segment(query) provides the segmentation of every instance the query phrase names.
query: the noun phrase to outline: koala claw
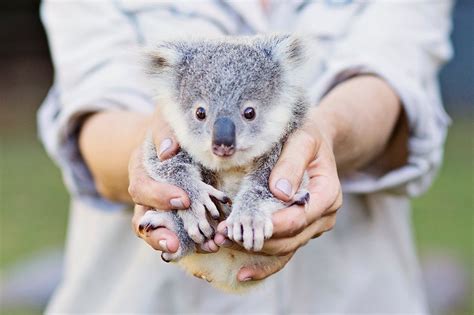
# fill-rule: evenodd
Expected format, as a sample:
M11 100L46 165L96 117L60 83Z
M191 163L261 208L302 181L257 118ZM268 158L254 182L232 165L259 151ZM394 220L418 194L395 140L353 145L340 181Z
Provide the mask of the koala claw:
M160 227L164 227L174 231L175 225L172 219L165 213L154 210L148 210L141 219L138 227L140 233L147 233Z
M242 244L246 250L253 251L259 251L263 248L264 240L270 238L273 232L273 224L271 220L271 215L260 213L256 214L244 213L238 214L233 211L226 221L228 238L233 240Z
M180 247L175 253L163 252L161 254L161 258L164 262L168 263L170 262L174 262L178 260L184 256L184 254Z
M213 197L219 201L225 204L230 202L230 198L223 192L217 189L210 185L203 183L202 184L201 190L206 192L209 196Z
M293 205L300 205L304 206L305 205L309 202L310 196L309 192L308 191L303 189L303 190L298 191L290 202L290 206Z
M211 239L214 235L214 230L208 221L206 214L206 209L203 204L197 202L193 202L190 210L184 210L180 211L180 217L182 218L185 230L186 230L189 236L194 242L199 244L203 243L207 239Z

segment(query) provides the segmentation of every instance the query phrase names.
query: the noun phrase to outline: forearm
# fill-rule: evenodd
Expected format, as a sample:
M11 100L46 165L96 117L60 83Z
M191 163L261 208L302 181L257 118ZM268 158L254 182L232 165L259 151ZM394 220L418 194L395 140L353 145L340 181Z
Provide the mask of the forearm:
M83 157L94 178L96 186L100 194L109 199L117 201L127 202L131 202L131 198L128 193L128 163L133 150L139 146L148 128L150 117L146 115L133 112L123 111L104 111L92 115L86 119L81 129L79 141L80 150Z
M346 173L363 167L369 164L378 165L382 168L390 168L390 166L400 164L406 157L406 130L398 125L404 125L401 105L398 97L388 84L380 78L373 76L360 76L342 83L336 87L322 99L320 105L314 112L314 120L323 133L332 144L339 172Z

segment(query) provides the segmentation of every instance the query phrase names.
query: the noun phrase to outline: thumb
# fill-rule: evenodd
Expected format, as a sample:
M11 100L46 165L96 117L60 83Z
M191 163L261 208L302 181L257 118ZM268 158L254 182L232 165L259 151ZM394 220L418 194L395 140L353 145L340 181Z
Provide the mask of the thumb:
M262 280L277 272L282 269L291 258L295 252L292 252L287 255L283 256L279 256L273 263L263 266L259 265L255 265L243 267L240 269L237 275L237 280L241 282L256 280Z
M270 190L277 198L283 201L290 201L299 187L304 173L309 163L315 158L319 145L318 141L306 131L302 130L298 130L288 138L284 146L278 161L272 171L269 180Z
M155 145L158 156L160 160L164 160L170 158L176 154L179 149L179 145L176 139L175 139L173 131L166 121L163 117L159 106L158 105L153 116L151 129L152 131L153 141Z

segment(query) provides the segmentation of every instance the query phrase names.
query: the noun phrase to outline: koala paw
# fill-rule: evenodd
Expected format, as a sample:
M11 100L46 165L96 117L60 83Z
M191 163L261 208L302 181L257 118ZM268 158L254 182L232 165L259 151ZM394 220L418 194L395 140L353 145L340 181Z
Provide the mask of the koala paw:
M207 211L212 218L217 220L220 216L219 210L218 209L212 198L214 198L223 203L229 203L230 199L222 192L207 184L201 182L197 190L197 197L192 198L190 209L178 211L179 215L183 221L184 227L191 239L198 244L202 244L205 240L212 239L214 235L214 229L210 224L207 215Z
M172 216L168 213L154 210L148 210L141 219L139 223L139 232L146 235L148 233L160 227L163 227L173 231L177 230L176 229L176 225L174 221Z
M264 240L270 238L273 232L273 224L271 218L271 213L257 209L252 210L248 211L232 211L226 221L228 238L237 242L243 244L244 248L250 251L260 251L263 246Z
M295 205L300 205L304 206L305 205L309 202L310 196L309 192L305 189L300 189L302 190L297 191L293 198L292 199L288 204L288 206Z
M139 234L146 235L156 229L161 227L166 228L178 234L177 232L178 230L175 214L170 212L165 212L153 210L148 210L141 219L139 223ZM162 252L161 257L165 262L176 261L183 257L185 254L183 240L180 240L180 245L178 249L175 253Z

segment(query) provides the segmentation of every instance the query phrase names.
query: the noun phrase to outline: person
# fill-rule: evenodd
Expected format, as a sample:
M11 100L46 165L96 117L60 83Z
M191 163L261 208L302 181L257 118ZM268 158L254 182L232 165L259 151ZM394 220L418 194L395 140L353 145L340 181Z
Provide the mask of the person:
M47 151L62 169L65 182L71 193L71 208L66 247L64 276L47 309L48 313L315 313L427 313L410 223L410 197L421 194L429 187L442 161L443 147L449 121L440 101L437 78L438 68L452 56L449 40L451 1L424 2L294 1L207 1L191 2L157 1L46 1L42 3L41 13L48 37L55 69L54 84L39 112L39 131ZM136 51L164 39L191 36L250 35L269 32L304 33L316 39L319 57L307 86L313 107L305 125L288 140L268 183L276 197L286 201L293 195L305 169L310 177L310 203L306 210L298 206L283 209L273 216L274 236L265 242L263 253L278 256L287 263L280 271L247 266L238 272L239 282L267 278L262 286L245 295L229 295L215 290L204 281L185 275L178 267L162 262L158 251L176 251L179 245L174 232L161 228L136 238L136 223L147 208L186 209L191 201L180 188L156 182L146 176L140 162L140 146L147 131L151 130L161 159L169 158L180 149L170 127L163 121ZM218 232L213 243L200 250L211 253L223 246L236 246Z

